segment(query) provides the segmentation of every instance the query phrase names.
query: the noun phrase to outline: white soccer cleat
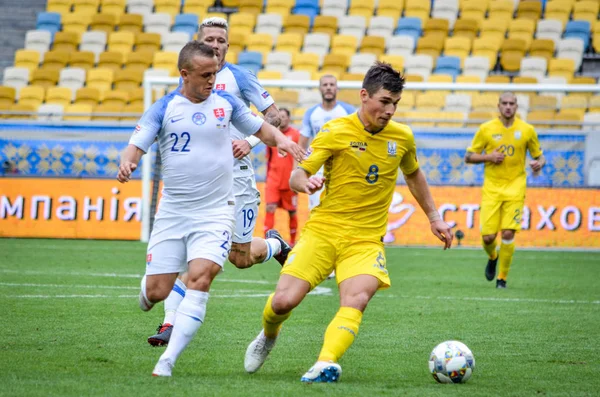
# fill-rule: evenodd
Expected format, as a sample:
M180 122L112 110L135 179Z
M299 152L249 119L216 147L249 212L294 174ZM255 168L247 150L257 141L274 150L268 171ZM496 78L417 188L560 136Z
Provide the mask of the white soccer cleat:
M139 298L139 305L142 311L147 311L151 310L154 305L155 304L147 300L142 291L140 291Z
M249 373L253 373L259 370L261 366L262 366L273 347L276 341L276 338L272 339L267 338L264 334L264 330L261 330L257 337L251 342L246 351L244 363L245 370Z
M304 374L301 379L302 382L313 383L330 383L339 381L342 371L341 367L338 363L322 361L317 361L309 371Z
M330 275L327 278L328 280L333 279L336 277L335 271L336 270L332 271Z
M172 375L172 369L175 365L168 359L159 359L159 360L155 366L153 372L152 371L152 376L161 377L171 377Z

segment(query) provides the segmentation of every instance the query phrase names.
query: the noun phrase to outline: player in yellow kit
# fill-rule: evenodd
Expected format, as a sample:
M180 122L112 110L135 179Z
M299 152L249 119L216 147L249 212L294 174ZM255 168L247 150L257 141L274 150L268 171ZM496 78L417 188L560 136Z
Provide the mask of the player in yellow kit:
M516 97L513 93L507 92L500 96L498 105L499 117L481 125L467 151L465 159L466 163L485 163L484 178L480 218L483 246L489 258L485 271L486 280L492 281L496 275L496 268L498 261L500 265L496 288L506 288L506 281L510 268L515 248L514 239L516 231L520 230L526 187L526 155L528 150L533 160L529 164L534 173L538 173L545 164L545 159L534 127L515 116L518 107ZM499 253L497 252L496 234L501 231L501 243Z
M312 152L291 175L290 187L297 192L311 194L325 186L319 205L313 209L299 241L290 253L282 271L275 293L268 298L263 314L263 329L247 349L244 363L246 371L253 373L259 369L273 347L282 324L308 293L326 278L335 269L339 290L341 307L326 330L323 345L316 364L300 379L304 382L336 382L342 370L337 362L352 343L357 333L366 306L378 289L387 288L390 284L382 239L386 232L388 212L399 169L403 171L409 189L430 220L431 230L444 244L444 248L450 248L453 237L449 226L440 219L425 178L417 162L415 141L410 127L391 121L401 95L405 79L387 63L376 63L366 74L360 93L361 106L358 112L330 121L324 125L311 146ZM324 177L314 175L324 165Z

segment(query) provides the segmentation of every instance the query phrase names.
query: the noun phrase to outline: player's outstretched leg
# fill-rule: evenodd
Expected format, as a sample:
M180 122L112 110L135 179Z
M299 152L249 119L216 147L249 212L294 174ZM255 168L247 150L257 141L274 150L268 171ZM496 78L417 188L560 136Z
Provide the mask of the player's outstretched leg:
M271 229L266 232L267 240L272 239L279 241L281 247L279 253L272 256L283 266L291 250L291 246L285 241L277 230Z
M337 382L340 378L342 371L341 367L338 363L322 361L317 361L301 378L301 382L312 383L328 383Z

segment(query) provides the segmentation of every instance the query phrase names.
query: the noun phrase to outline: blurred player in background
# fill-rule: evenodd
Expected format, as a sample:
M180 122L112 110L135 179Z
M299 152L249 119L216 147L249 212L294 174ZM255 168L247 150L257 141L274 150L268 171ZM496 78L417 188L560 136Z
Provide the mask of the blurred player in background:
M264 223L265 233L274 228L275 219L275 213L278 207L288 211L289 217L290 239L290 243L293 247L295 243L298 222L297 217L297 202L298 198L297 193L292 190L289 185L289 181L292 170L295 168L295 160L290 156L283 156L275 148L267 147L266 155L267 161L266 190L266 215ZM297 143L299 139L300 134L298 130L290 126L290 113L288 109L280 108L280 118L281 122L279 128L282 133L292 140Z
M179 53L178 66L183 82L181 89L167 95L152 105L142 116L123 154L117 178L120 182L127 182L143 156L157 138L163 164L162 168L164 185L161 199L148 245L146 271L142 281L139 303L142 310L147 311L169 295L180 272L188 270L187 291L176 312L171 341L153 370L153 376L170 376L176 360L191 340L204 320L211 282L220 272L228 254L235 222L231 141L229 126L230 121L245 135L255 134L263 141L295 156L298 160L302 160L302 150L275 128L252 113L240 100L225 92L211 93L218 68L218 60L212 48L197 41L191 41Z
M234 158L233 168L236 221L229 261L239 268L248 268L255 264L269 261L273 257L282 265L291 248L282 238L276 230L267 231L267 239L253 237L260 201L260 194L257 188L251 159L248 156L252 148L261 142L256 136L244 137L234 126L230 126ZM265 119L268 123L277 127L280 123L279 112L272 97L260 84L254 75L246 69L225 61L228 48L228 25L225 19L216 17L204 19L199 28L198 40L213 48L219 61L219 70L217 74L214 89L227 92L241 99L247 106L251 103L264 114ZM179 304L185 296L185 274L177 281L172 293L165 301L165 316L156 333L148 338L148 343L154 346L167 345L172 331L175 313Z
M336 119L325 124L311 145L312 152L291 175L290 187L295 191L311 194L325 185L320 205L314 208L298 242L291 252L283 268L275 293L268 298L263 313L263 329L247 348L244 365L247 372L256 372L264 362L275 343L283 323L309 292L318 285L335 269L340 295L340 308L326 330L323 345L317 361L300 379L304 382L334 382L339 379L341 368L338 361L355 340L366 306L377 290L390 287L390 283L382 239L386 232L389 207L396 184L398 168L402 170L411 193L430 220L431 231L443 242L445 248L451 247L453 237L449 226L440 218L424 175L417 162L415 141L411 128L391 120L401 96L405 79L388 64L378 62L366 73L360 94L362 104L358 112ZM314 175L325 164L325 177Z
M484 178L480 219L483 248L489 257L485 270L485 278L491 282L496 276L496 265L500 263L499 273L496 282L496 288L506 288L506 282L515 249L514 239L516 231L521 229L522 217L526 186L526 156L528 151L534 160L529 163L535 175L539 172L546 162L534 127L515 116L518 106L515 94L507 91L500 96L498 105L499 117L481 125L475 135L465 157L465 162L471 164L484 163ZM497 251L496 235L501 230L501 243L499 253Z

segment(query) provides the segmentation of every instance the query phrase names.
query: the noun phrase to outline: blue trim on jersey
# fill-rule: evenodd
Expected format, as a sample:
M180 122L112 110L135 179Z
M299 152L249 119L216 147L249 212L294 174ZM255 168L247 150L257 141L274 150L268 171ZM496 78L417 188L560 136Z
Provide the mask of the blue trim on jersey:
M250 99L247 91L252 91L252 86L249 81L252 79L256 80L256 77L246 69L241 68L237 65L229 63L226 63L226 65L230 71L231 71L238 86L243 100L249 103Z
M142 117L139 122L140 125L144 125L148 118L152 121L155 122L158 127L162 129L162 124L167 107L171 100L177 95L182 95L176 91L172 91L163 97L159 100L152 106L148 110Z
M219 96L228 101L231 105L233 109L233 114L235 114L242 110L246 108L245 104L238 98L231 94L226 91L220 90L216 91L212 91Z
M356 112L356 107L353 106L347 103L342 101L338 101L337 104L338 104L348 113L346 114L351 114L355 112Z

